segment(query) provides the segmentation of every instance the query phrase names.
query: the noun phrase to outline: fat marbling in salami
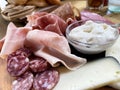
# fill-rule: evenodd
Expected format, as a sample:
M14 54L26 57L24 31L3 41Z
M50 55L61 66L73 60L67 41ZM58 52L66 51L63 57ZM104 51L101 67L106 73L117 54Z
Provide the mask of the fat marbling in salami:
M58 83L59 79L59 75L58 71L52 69L48 69L50 70L47 70L41 73L36 74L36 75L33 82L33 86L34 90L52 90L57 83Z
M29 57L30 53L28 50L24 49L18 49L18 50L9 55L7 59L7 69L11 76L19 76L23 74L23 72L24 74L26 70L27 71L29 67L29 60L28 55Z
M29 72L24 73L22 76L18 77L14 82L13 80L12 86L12 90L30 90L32 88L33 80L33 74Z
M46 70L51 67L50 66L50 65L44 58L40 57L37 57L33 59L30 61L30 69L34 72L41 72Z

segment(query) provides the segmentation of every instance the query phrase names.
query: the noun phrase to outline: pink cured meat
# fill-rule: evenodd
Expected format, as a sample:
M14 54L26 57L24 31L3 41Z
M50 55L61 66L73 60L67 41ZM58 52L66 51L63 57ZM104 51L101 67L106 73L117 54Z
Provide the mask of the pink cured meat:
M81 19L84 20L89 20L98 21L96 20L101 21L109 24L113 24L113 22L112 22L109 20L108 20L100 15L97 14L92 12L86 11L82 11L81 14Z
M51 65L52 67L56 67L57 66L61 63L67 67L68 69L73 70L74 70L83 65L86 63L86 59L84 58L78 57L74 55L71 54L70 49L68 42L64 36L60 36L59 34L52 32L48 31L36 30L31 30L33 31L29 31L28 35L27 33L26 42L26 46L32 49L35 55L38 56L42 57L48 61Z
M24 56L15 56L17 57L12 57L12 58L8 60L7 67L7 69L10 75L13 76L19 76L23 74L24 72L28 70L29 66L29 59Z
M42 17L39 17L37 20L37 24L40 28L41 27L42 30L45 30L55 32L61 35L63 35L64 34L65 36L65 31L67 26L66 22L62 19L56 15L54 14L48 14Z
M50 14L43 12L38 12L36 13L32 14L34 15L30 15L26 18L28 18L28 25L27 23L26 27L32 26L33 28L36 27L41 30L45 30L55 32L61 35L65 35L65 31L67 26L67 23L61 18L54 14L48 13Z
M54 70L47 70L41 73L39 73L35 76L34 80L33 85L34 90L52 90L58 82L59 80L59 75L58 71Z
M12 23L11 22L8 26L7 31L5 38L5 40L2 48L1 53L0 53L3 58L7 58L5 57L10 54L20 48L24 46L24 43L27 32L31 29L30 28L24 27L18 28Z
M20 55L27 57L29 57L32 53L32 52L29 48L23 47L25 48L20 48L18 49L14 52L10 54L9 54L8 58L10 58L16 56L22 56Z
M29 61L28 56L30 55L30 51L29 50L24 48L25 49L20 49L15 52L14 52L8 56L7 61L7 69L11 76L19 76L26 72L28 70L29 66Z
M41 72L47 70L49 67L50 69L50 64L44 59L41 57L37 57L33 59L30 61L30 66L29 66L32 71L35 72Z
M70 52L70 48L68 42L64 36L60 36L59 34L52 32L48 31L36 30L31 30L33 31L29 31L26 37L26 43L25 43L27 47L28 47L35 50L38 50L42 47L40 46L45 46L53 48L58 50L64 53L66 53Z
M45 15L49 13L46 12L36 12L30 15L27 15L27 19L28 23L27 22L26 27L32 26L36 25L36 20L40 17L44 16Z
M18 80L13 81L12 86L12 90L30 90L32 88L33 82L33 78L34 78L32 73L28 72L27 72L21 76L16 79Z

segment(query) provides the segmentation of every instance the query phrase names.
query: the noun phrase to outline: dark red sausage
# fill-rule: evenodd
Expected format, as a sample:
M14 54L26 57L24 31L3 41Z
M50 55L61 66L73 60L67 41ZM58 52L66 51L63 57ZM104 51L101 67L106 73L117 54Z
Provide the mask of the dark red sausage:
M7 61L7 69L11 76L19 76L23 74L24 73L26 72L24 71L27 71L29 67L29 61L28 57L31 53L29 49L25 48L20 48L22 49L19 49L14 52L8 56Z
M54 70L47 70L41 73L38 73L35 77L33 82L33 86L34 90L52 90L58 82L59 80L59 75L58 71Z
M50 69L50 64L44 59L40 57L35 57L37 58L32 59L32 61L30 61L30 69L34 72L41 72L47 70L49 67Z
M25 48L21 48L12 53L7 57L10 58L14 56L18 56L22 55L28 57L32 54L32 51L30 49L23 47Z
M33 82L33 74L29 72L26 72L26 73L19 77L14 81L13 80L12 86L12 90L30 90L32 86Z
M8 71L11 76L19 76L23 74L23 72L24 74L26 70L27 71L29 67L29 59L27 57L23 56L14 56L16 57L12 57L8 60L7 65L7 69Z

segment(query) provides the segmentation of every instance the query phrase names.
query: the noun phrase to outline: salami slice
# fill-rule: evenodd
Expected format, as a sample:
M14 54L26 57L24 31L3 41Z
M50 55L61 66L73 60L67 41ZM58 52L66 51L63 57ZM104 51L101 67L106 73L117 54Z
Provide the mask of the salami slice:
M28 70L29 66L29 59L27 57L23 56L14 56L16 57L12 57L8 60L7 65L7 69L11 76L19 76L23 74L24 72Z
M24 72L28 70L29 66L29 61L28 56L30 55L30 51L28 49L24 48L20 49L19 49L8 56L7 61L7 69L11 76L19 76L23 74Z
M41 73L38 73L35 77L33 82L33 86L34 90L52 90L58 82L59 80L59 75L58 71L51 69L49 70L47 70Z
M36 57L38 58L34 58L31 62L30 60L30 69L34 72L41 72L47 70L50 66L50 64L44 59L40 57Z
M30 90L32 86L33 82L33 74L29 72L26 72L26 73L19 77L14 81L13 80L12 86L13 84L12 89L13 90Z
M26 56L27 57L29 57L32 53L32 51L28 48L21 48L17 50L18 52Z
M17 50L11 54L10 53L9 57L18 56L22 55L28 57L32 54L32 51L30 49L23 47L25 48L21 48Z

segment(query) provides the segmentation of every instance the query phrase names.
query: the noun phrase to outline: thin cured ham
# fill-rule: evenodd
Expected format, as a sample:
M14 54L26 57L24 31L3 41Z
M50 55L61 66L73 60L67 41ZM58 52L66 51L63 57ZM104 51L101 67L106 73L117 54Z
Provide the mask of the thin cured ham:
M62 19L56 15L54 14L52 14L48 13L50 14L43 12L39 12L32 15L30 15L26 18L28 18L28 25L27 23L26 27L29 26L37 27L37 28L42 30L55 32L61 35L64 35L65 34L66 26L67 28L67 23Z
M38 24L41 28L42 29L47 30L45 31L50 31L55 32L61 35L65 34L65 31L67 26L66 22L56 15L52 14L47 14L49 15L46 15L43 17L38 18L37 21L37 26Z
M31 28L26 28L24 27L18 28L12 23L11 22L8 26L7 31L5 38L5 40L1 50L1 53L0 53L3 58L5 58L5 57L13 52L18 49L24 46L24 41L27 33L30 29Z
M70 48L67 41L64 36L60 36L59 34L52 32L48 31L36 30L32 30L34 31L30 31L27 35L26 39L27 45L26 43L27 47L32 48L35 52L33 53L37 56L40 56L44 58L54 67L58 65L60 63L61 63L67 67L68 69L72 70L76 69L81 66L85 64L86 63L86 59L78 57L70 53Z
M33 13L30 15L25 16L27 17L28 24L27 22L26 27L32 26L36 25L36 22L37 18L41 17L49 13L45 12L35 12L37 13Z

